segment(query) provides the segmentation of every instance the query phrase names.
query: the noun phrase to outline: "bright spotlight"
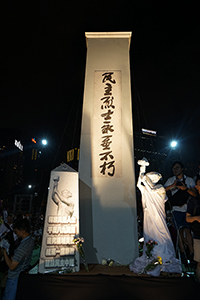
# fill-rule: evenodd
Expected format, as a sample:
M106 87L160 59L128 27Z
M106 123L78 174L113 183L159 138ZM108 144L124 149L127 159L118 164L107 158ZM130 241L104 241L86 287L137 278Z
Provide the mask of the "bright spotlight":
M171 143L171 147L174 148L177 146L177 142L176 141L172 141Z
M42 142L43 145L47 145L47 140L45 139L43 139Z

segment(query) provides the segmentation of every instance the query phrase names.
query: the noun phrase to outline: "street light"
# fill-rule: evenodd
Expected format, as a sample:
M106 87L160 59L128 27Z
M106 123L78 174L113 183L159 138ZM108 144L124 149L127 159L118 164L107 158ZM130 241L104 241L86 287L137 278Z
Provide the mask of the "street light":
M45 147L47 145L47 141L48 140L44 139L43 138L42 143Z
M171 152L172 158L173 156L173 160L181 160L181 146L179 141L177 142L176 140L172 140L170 144Z
M172 141L171 143L171 147L174 148L177 146L177 142L176 141Z

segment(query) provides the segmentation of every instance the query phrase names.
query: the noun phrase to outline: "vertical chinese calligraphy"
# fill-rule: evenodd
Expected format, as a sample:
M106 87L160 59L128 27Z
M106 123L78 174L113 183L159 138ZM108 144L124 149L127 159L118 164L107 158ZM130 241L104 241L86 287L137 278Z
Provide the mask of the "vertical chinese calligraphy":
M116 85L116 81L113 77L114 72L107 72L102 74L103 80L102 78L102 83L106 83L104 89L105 91L100 104L102 111L106 112L101 114L102 120L101 132L102 136L101 135L102 141L101 146L103 152L99 153L100 160L102 163L100 166L100 171L104 176L106 173L110 176L114 176L115 172L115 158L113 154L112 145L112 134L115 130L112 123L112 115L114 114L115 110L115 104L114 100L115 100L112 94L112 87L115 83Z
M94 136L93 139L93 176L106 178L105 177L113 178L112 177L121 177L121 71L112 71L95 71L95 86L94 97L93 120L94 118L93 127Z

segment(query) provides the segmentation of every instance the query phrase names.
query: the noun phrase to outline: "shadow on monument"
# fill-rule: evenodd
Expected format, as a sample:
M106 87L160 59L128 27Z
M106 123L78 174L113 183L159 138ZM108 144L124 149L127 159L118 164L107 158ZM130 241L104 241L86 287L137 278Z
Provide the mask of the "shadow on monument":
M79 206L80 204L79 218L80 216L80 234L82 235L86 242L84 244L84 248L86 260L89 263L98 263L98 260L96 255L97 251L94 247L93 234L93 222L92 203L91 188L81 180L79 178L79 188L80 198L81 200Z

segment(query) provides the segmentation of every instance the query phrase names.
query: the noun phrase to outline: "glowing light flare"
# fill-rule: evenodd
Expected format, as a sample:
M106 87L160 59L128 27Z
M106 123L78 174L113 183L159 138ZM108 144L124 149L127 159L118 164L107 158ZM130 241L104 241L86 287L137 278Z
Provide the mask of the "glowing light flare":
M47 143L48 143L46 139L43 139L42 142L43 145L47 145Z
M176 141L172 141L171 143L171 147L174 148L177 146L177 142Z

